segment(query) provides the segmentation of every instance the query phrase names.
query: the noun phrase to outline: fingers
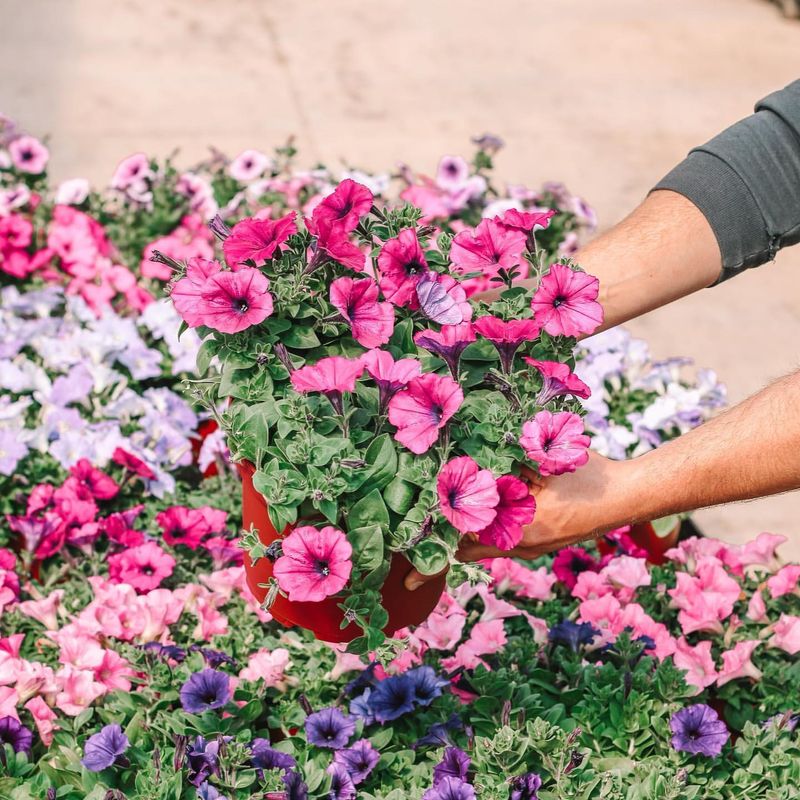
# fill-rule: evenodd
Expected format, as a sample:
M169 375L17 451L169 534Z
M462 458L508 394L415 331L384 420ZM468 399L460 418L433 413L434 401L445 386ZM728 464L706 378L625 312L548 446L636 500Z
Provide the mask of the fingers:
M413 592L428 582L438 578L447 573L447 568L433 575L426 575L413 568L406 576L404 580L404 585L407 590Z

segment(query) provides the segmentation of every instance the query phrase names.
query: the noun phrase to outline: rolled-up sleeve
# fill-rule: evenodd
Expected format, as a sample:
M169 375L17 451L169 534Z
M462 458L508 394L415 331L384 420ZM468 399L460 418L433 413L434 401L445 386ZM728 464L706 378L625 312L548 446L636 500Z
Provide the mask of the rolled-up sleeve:
M800 79L785 88L766 97L756 105L755 113L735 124L702 146L692 150L687 157L653 188L678 192L695 204L707 219L717 239L722 257L722 271L718 282L773 259L779 249L800 242Z

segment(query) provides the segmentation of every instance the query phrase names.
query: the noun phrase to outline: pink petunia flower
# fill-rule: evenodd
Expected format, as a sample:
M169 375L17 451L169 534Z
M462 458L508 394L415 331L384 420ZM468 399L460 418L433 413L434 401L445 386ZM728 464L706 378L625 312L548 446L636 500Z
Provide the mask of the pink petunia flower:
M105 687L94 679L92 671L77 669L67 665L56 673L56 678L61 688L56 696L55 705L65 714L69 716L76 716L100 697L106 693Z
M320 529L309 526L299 526L282 540L282 555L275 561L273 572L281 589L286 592L290 601L307 602L318 602L341 591L349 580L352 568L351 558L352 548L344 533L331 525Z
M21 172L32 174L39 174L45 171L49 158L49 151L37 138L28 135L24 135L16 138L8 144L8 152L15 168Z
M446 670L451 671L461 668L472 670L481 665L487 666L480 656L496 654L507 644L507 639L502 618L489 621L482 621L475 624L471 630L469 639L458 647L453 657L446 659L442 659L442 664Z
M291 372L291 382L294 389L299 393L318 392L323 393L328 398L337 414L343 415L342 394L346 392L354 392L356 380L364 373L364 362L360 359L349 359L338 356L322 358L315 365L306 365Z
M276 688L282 691L286 690L288 686L288 681L285 673L291 664L290 655L287 649L279 647L271 651L263 648L250 655L247 666L239 672L239 679L251 681L263 680L265 685L270 688Z
M449 460L442 468L437 478L437 490L440 509L445 517L462 533L481 531L493 522L498 514L496 508L500 499L496 481L490 470L481 469L473 459L466 455Z
M330 287L330 300L345 320L350 323L353 338L364 347L373 348L388 343L394 330L394 309L389 302L378 302L379 287L371 278L355 279L348 277L342 277L333 281Z
M152 173L148 157L143 153L136 153L129 156L119 163L111 179L111 186L113 188L125 191L134 186L140 185L143 182L152 177Z
M544 406L554 398L565 395L570 395L586 399L591 395L591 390L578 376L572 373L567 364L559 362L541 361L526 357L525 362L536 369L542 378L542 387L536 399L537 405Z
M182 544L192 550L196 549L205 537L211 532L202 511L198 509L191 509L181 506L174 506L166 509L156 515L156 521L162 530L165 542L172 547Z
M126 470L140 477L150 480L155 479L155 473L142 459L118 446L112 454L112 461L121 466Z
M779 620L772 626L773 634L767 643L771 646L779 648L791 655L795 655L800 652L800 616L794 616L785 614L781 614Z
M396 393L388 405L390 423L396 427L395 439L417 455L424 453L434 444L441 430L453 416L462 404L464 397L462 389L452 378L431 373L426 373L408 382L406 388Z
M119 490L117 483L109 476L101 470L95 468L87 458L81 458L69 470L71 475L83 484L95 499L106 500L115 497Z
M422 276L428 273L428 265L415 230L408 228L399 232L398 236L385 242L378 256L379 282L381 291L386 300L397 306L414 308L418 306L416 288Z
M487 315L476 320L473 327L482 336L492 342L499 354L502 370L506 373L510 373L513 369L513 364L515 353L524 341L535 341L540 333L540 326L533 319L514 319L506 322L497 317Z
M523 526L530 524L535 517L536 502L527 484L514 475L504 475L497 479L496 484L499 499L496 509L496 517L487 527L479 531L479 539L481 543L495 546L503 550L510 550L521 541L523 534Z
M234 158L228 166L228 173L237 181L246 183L254 180L263 174L266 170L272 166L272 159L261 151L251 149L247 149Z
M316 206L308 229L313 233L317 233L321 226L331 226L346 232L352 231L356 228L361 217L369 211L373 203L373 195L367 187L351 179L346 179L337 186L334 192L326 197Z
M431 321L444 325L454 325L471 320L473 308L462 285L452 275L441 275L434 273L426 273L418 282L416 286L417 301L422 312Z
M129 584L139 591L146 592L158 587L164 579L170 576L174 569L176 562L174 558L163 550L155 542L146 543L108 557L109 576L112 581Z
M379 413L384 413L391 398L410 381L420 375L421 365L419 361L413 358L405 358L395 361L391 354L385 350L372 349L362 357L362 361L368 374L377 384L379 391Z
M494 591L498 594L503 594L510 591L519 597L538 600L548 600L553 598L553 587L557 580L556 576L545 567L540 567L534 570L510 558L494 558L483 562L488 568L493 580Z
M322 220L317 227L317 250L309 265L309 269L320 263L320 259L324 256L357 272L364 272L366 265L366 256L362 249L350 239L348 232L341 227Z
M765 566L771 569L775 569L777 565L777 548L788 540L785 536L762 532L756 539L741 546L737 555L738 563L744 566Z
M289 237L297 232L296 212L292 211L285 216L275 220L267 219L245 218L238 222L224 241L222 246L226 261L235 272L249 261L257 266L272 259L283 247Z
M717 685L722 686L730 681L745 677L758 682L762 676L761 671L752 663L751 658L754 651L762 642L750 640L737 642L733 648L722 653L723 666L718 674Z
M556 578L571 590L575 588L579 575L586 571L599 572L603 565L582 547L567 547L560 549L553 560L552 571Z
M54 590L44 597L38 600L29 600L19 603L17 608L21 613L38 621L48 630L56 630L58 627L58 620L59 612L63 598L65 593L63 589Z
M603 322L603 310L597 299L599 287L599 279L561 264L554 264L542 279L533 297L531 304L537 322L551 335L578 336L591 333Z
M463 352L477 338L470 322L463 322L455 325L444 325L439 332L429 329L423 330L415 334L414 339L415 343L445 361L454 379L458 380L460 359Z
M688 684L696 688L696 694L714 683L717 679L717 672L711 652L712 643L709 639L701 641L695 646L690 645L684 637L680 637L676 642L676 648L673 658L674 665L679 669L686 671L685 679Z
M583 422L580 416L574 413L565 411L554 413L544 410L535 415L533 419L525 422L519 442L525 451L527 458L538 463L539 472L544 476L573 472L588 461L588 448L591 440L584 432Z
M766 584L773 599L795 592L798 588L798 580L800 580L800 565L791 564L783 567L774 575L767 580Z
M636 588L651 585L652 578L644 558L637 558L626 555L621 555L608 562L601 571L601 576L613 587L617 590L617 596L624 602L630 602L633 598Z
M198 257L194 257L188 260L185 275L170 288L170 295L175 309L185 322L192 327L196 327L202 324L203 317L199 310L201 297L210 277L220 272L222 268L219 262Z
M748 618L755 622L762 622L766 620L767 614L767 608L761 591L757 590L753 594L748 602L748 608L746 614Z
M201 324L224 333L236 333L262 322L273 313L273 300L269 290L269 279L257 269L244 267L235 272L220 272L210 276L204 286L197 309Z
M557 214L556 210L536 211L521 211L512 207L506 211L502 217L496 217L495 221L501 223L507 227L517 229L527 233L532 232L538 229L548 228L551 218Z
M704 558L698 563L695 576L681 571L676 574L676 587L668 592L672 599L672 605L679 609L678 620L685 634L700 631L715 633L723 633L721 622L730 616L741 592L741 588L735 579L729 576L720 562L712 558Z
M473 230L466 230L457 234L451 244L450 257L454 270L462 273L479 272L488 277L495 277L501 269L509 270L519 266L526 243L526 235L521 231L510 227L491 219L485 219Z
M53 721L57 719L57 714L50 708L42 697L37 696L30 699L24 706L31 714L33 718L39 735L44 745L48 747L52 744L54 732L60 727Z
M130 679L135 676L135 672L127 661L114 650L106 649L103 653L102 661L94 669L95 680L104 686L107 691L130 691L132 685Z

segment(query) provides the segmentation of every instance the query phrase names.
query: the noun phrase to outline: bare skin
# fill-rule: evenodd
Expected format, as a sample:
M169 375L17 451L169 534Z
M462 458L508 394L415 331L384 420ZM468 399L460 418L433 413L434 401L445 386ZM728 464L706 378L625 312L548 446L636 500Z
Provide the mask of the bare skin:
M471 534L464 537L457 557L464 562L504 555L529 559L630 523L644 521L705 507L766 496L800 488L800 371L782 379L704 425L667 444L634 460L615 462L592 453L589 462L574 473L542 479L525 472L537 502L536 519L525 529L522 543L512 551L503 551L477 543ZM603 327L611 327L714 283L720 271L720 254L714 235L702 214L687 199L671 192L655 192L632 214L612 230L591 243L579 257L582 267L599 278L606 319ZM412 570L406 578L406 587L413 590L430 578Z

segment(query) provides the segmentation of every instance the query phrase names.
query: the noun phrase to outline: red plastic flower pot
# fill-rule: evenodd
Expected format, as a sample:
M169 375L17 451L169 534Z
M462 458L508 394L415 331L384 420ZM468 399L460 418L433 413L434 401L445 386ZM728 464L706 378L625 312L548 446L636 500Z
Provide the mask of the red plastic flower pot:
M640 523L631 526L628 534L635 543L647 552L647 562L656 565L663 565L667 561L665 554L668 550L676 546L680 535L681 525L680 520L665 536L659 535L651 522ZM598 549L602 555L611 555L617 553L617 547L601 536L597 541Z
M389 572L382 588L382 603L390 618L384 632L391 634L402 628L422 623L436 606L445 588L445 577L441 576L425 584L412 593L405 589L403 581L411 567L410 562L400 554L394 554ZM279 594L269 610L276 620L286 626L297 626L310 630L317 639L328 642L348 642L361 635L361 629L353 622L342 628L343 613L339 607L341 597L330 597L320 602L293 602ZM267 500L255 489L252 479L255 469L250 462L242 462L237 465L242 481L242 509L243 527L248 530L252 525L258 532L260 540L265 546L291 532L289 526L279 535L269 519ZM248 587L259 603L263 602L267 593L266 585L273 574L271 561L266 558L258 559L254 565L249 554L244 553L244 566Z

